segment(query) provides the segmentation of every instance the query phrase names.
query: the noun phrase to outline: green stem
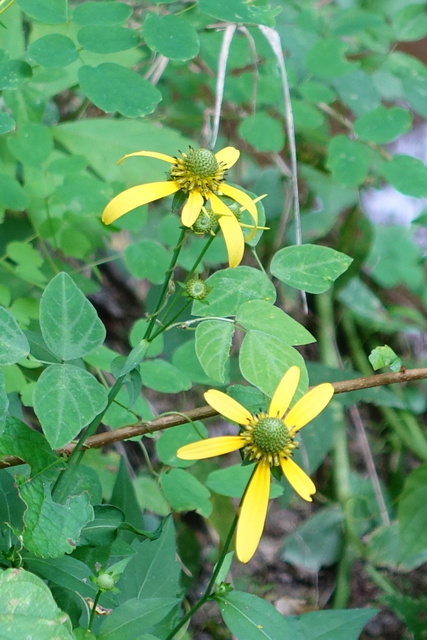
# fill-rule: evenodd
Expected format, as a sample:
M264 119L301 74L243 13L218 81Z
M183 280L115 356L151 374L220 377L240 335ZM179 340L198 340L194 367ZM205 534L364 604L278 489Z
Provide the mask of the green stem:
M202 597L197 602L185 615L166 638L166 640L172 640L179 630L191 619L195 612L209 600L212 595L212 591L217 577L220 571L226 556L238 522L238 516L236 515L233 521L217 563L215 567L208 585Z
M98 590L95 597L93 602L92 607L91 613L88 625L89 632L92 628L95 617L97 605L102 594L102 590Z

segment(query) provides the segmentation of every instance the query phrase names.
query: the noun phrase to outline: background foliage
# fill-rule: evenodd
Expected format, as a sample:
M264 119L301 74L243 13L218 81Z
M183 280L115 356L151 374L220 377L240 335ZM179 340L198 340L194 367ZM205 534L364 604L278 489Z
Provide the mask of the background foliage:
M317 382L349 380L382 368L425 367L426 304L425 239L427 172L423 148L410 142L425 136L427 68L420 56L427 34L426 2L411 0L272 1L216 0L143 2L40 0L0 1L0 257L0 452L26 463L0 470L1 558L0 620L3 638L23 638L30 627L34 638L121 640L168 640L197 594L223 543L249 473L236 456L225 469L214 461L193 464L176 458L176 448L208 433L200 420L137 438L130 445L89 451L68 461L60 452L86 428L111 430L148 421L165 412L185 412L203 404L201 392L208 387L229 388L229 393L256 411L265 404L287 367L297 363L303 372L299 393ZM329 409L305 430L299 462L316 477L319 494L313 508L304 510L284 482L272 487L284 519L291 514L294 526L279 527L273 554L260 556L269 571L244 569L228 558L208 595L223 619L205 631L216 639L226 629L240 640L277 639L293 633L299 640L356 638L379 608L393 611L368 625L365 637L425 637L425 601L427 442L420 424L426 409L425 382L338 395ZM221 115L216 150L230 144L243 150L242 158L230 177L253 194L269 194L257 207L270 230L256 235L247 248L244 265L229 269L222 237L216 236L196 270L212 288L207 305L194 300L144 352L141 343L180 232L178 215L164 202L135 210L107 228L100 221L101 211L114 194L136 184L164 179L164 166L149 158L133 158L117 166L119 157L142 148L170 154L215 142L215 121ZM284 574L305 581L304 605L281 614L272 604ZM184 281L207 241L194 235L187 239L177 260L176 281ZM166 302L179 311L181 289L177 283ZM197 637L197 620L185 633ZM106 612L93 615L93 600ZM380 194L384 199L379 212L373 205ZM365 586L357 593L354 576ZM318 594L309 586L318 579Z

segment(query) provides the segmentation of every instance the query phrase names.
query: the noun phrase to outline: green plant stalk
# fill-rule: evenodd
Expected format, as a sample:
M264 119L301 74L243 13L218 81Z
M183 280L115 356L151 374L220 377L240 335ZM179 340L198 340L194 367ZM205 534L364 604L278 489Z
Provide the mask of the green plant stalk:
M208 585L202 597L197 602L184 616L167 637L165 640L172 640L177 633L192 617L196 611L212 597L212 590L216 579L220 571L226 556L238 522L238 516L236 515L232 523L225 542L217 562Z
M416 419L408 410L397 410L390 407L378 407L384 419L398 435L401 440L408 448L425 462L427 461L427 440ZM358 335L354 321L348 312L344 311L342 315L342 325L346 334L351 355L361 373L365 375L372 375L372 369L365 351Z
M97 605L102 594L102 590L98 590L95 596L92 606L90 617L88 624L88 630L90 631L92 628L95 617Z

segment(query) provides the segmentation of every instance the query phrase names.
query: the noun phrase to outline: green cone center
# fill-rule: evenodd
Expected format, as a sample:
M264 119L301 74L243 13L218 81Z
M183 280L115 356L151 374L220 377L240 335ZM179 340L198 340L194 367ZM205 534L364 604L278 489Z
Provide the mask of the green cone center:
M252 437L253 444L257 446L259 450L266 454L272 454L279 453L286 449L291 442L291 438L288 429L282 420L277 418L267 416L259 419L253 430Z
M200 148L198 149L191 149L184 160L184 164L187 171L200 178L206 178L215 177L219 169L219 165L213 153L207 149Z

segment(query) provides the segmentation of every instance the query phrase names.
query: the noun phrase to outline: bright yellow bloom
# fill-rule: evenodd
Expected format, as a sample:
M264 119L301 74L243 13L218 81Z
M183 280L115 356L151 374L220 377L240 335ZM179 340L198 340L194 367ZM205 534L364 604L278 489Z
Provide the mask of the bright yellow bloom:
M120 217L137 207L181 191L188 197L182 211L181 219L184 226L191 227L195 222L204 204L210 202L212 209L221 216L220 223L222 229L227 228L229 238L236 227L237 221L234 215L218 196L224 195L232 199L248 210L253 219L256 228L257 222L257 210L254 201L245 193L239 189L224 182L226 171L236 163L241 153L235 147L226 147L215 154L207 149L194 149L190 147L189 153L181 153L181 158L172 157L162 153L147 151L141 151L125 155L118 163L129 157L136 156L146 156L162 160L170 164L169 178L165 181L139 185L128 189L120 193L111 200L103 212L102 219L105 224L111 224Z
M312 388L288 411L289 406L298 386L300 375L300 367L292 366L284 375L274 393L267 412L253 415L239 403L221 391L211 389L205 393L205 398L209 405L229 420L242 425L242 429L239 435L218 437L204 440L181 447L177 452L179 459L194 460L208 458L242 449L247 459L256 461L256 465L242 500L236 535L236 553L240 561L247 562L251 559L257 547L264 528L270 492L270 467L279 467L295 491L306 501L312 501L311 495L315 494L316 488L309 476L292 460L293 450L299 445L295 438L298 431L319 414L331 400L334 390L330 383L325 383Z

